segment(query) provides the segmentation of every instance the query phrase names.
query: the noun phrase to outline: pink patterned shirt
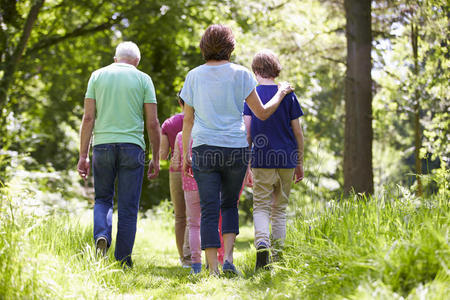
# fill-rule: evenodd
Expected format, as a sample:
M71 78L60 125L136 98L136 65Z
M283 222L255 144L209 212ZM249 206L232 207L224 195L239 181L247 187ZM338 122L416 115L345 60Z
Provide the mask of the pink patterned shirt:
M185 175L183 171L182 172L183 156L182 133L183 132L179 132L176 137L173 156L172 159L172 164L175 169L181 170L182 174L182 187L184 191L197 191L198 189L195 179L191 177ZM189 155L192 155L192 140L191 138L190 144Z

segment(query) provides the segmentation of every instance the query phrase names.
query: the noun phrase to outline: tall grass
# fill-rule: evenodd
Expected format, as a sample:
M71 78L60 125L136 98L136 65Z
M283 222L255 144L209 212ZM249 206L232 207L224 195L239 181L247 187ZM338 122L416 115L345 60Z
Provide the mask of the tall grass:
M114 248L110 249L106 259L96 258L92 238L92 211L88 209L71 213L56 212L38 215L22 208L20 199L34 196L21 194L8 188L1 188L0 219L0 299L28 298L77 299L143 298L244 299L426 299L445 299L450 294L450 252L449 235L450 211L448 198L443 193L426 199L417 199L403 187L389 188L370 199L357 196L346 199L326 200L303 203L300 193L293 193L294 198L291 206L286 245L282 261L273 265L270 271L254 272L255 257L252 224L243 226L237 240L235 262L244 275L241 279L211 278L204 271L198 276L189 276L189 271L179 266L173 232L173 219L170 204L166 201L156 209L140 216L135 247L133 253L135 267L124 271L113 259Z
M28 263L19 260L24 252L22 238L25 233L23 229L28 227L27 220L24 220L13 207L9 195L2 193L0 205L0 275L0 296L7 298L15 298L21 296L26 296L34 294L33 284L36 280L36 274L32 272L31 274L26 274ZM3 192L6 189L2 188Z
M419 296L423 292L423 287L443 286L436 291L430 292L431 296L440 299L450 291L450 257L449 234L450 212L448 199L438 196L425 200L414 198L410 193L402 194L403 188L398 188L399 193L386 192L374 199L345 199L340 202L327 202L322 209L313 209L309 207L300 212L303 217L296 219L289 231L289 242L284 261L280 266L288 278L296 278L302 284L288 288L293 292L306 298L325 298L329 295L338 295L349 297L360 294L375 295L380 289L391 297Z

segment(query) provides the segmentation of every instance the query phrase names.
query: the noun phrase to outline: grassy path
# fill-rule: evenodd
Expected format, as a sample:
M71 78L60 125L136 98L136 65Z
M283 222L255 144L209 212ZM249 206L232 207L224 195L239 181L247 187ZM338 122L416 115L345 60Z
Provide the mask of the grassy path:
M182 269L178 262L173 231L173 219L170 206L166 204L140 218L133 256L135 267L124 271L112 258L114 249L110 249L108 259L100 259L95 256L92 239L92 210L81 210L75 214L59 214L41 216L25 213L23 207L14 201L14 196L2 197L0 208L0 299L209 299L447 299L450 292L450 202L444 197L423 200L397 195L384 195L368 202L348 200L337 203L332 201L302 204L298 200L291 205L287 243L283 261L273 266L272 270L254 273L253 228L249 225L243 226L236 245L235 263L244 276L237 278L212 278L204 271L198 276L189 275L189 269Z
M206 296L219 299L235 296L249 292L245 287L246 284L244 279L211 278L207 275L207 271L203 270L201 274L197 276L188 275L190 270L181 268L178 259L172 225L172 220L164 220L162 223L160 218L150 218L141 220L138 232L134 254L135 267L132 271L136 276L135 280L137 283L138 288L133 290L134 293L144 297L154 296L155 298L180 297L197 298L202 299ZM247 225L241 228L241 232L236 243L235 254L235 262L244 271L250 271L246 263L251 260L254 249L252 245L253 239L253 228ZM235 294L237 290L242 290L242 293ZM204 253L202 257L204 261Z

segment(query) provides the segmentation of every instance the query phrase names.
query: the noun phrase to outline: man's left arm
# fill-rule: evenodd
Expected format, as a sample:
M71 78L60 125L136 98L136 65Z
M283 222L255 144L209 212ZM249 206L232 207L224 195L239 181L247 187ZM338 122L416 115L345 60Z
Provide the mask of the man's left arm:
M79 160L77 165L77 169L81 177L86 180L89 174L90 169L89 154L89 148L95 121L96 107L96 103L95 99L89 98L85 98L84 103L84 113L80 130L80 147Z
M157 103L144 103L145 121L148 136L152 151L152 159L149 163L148 171L147 176L149 180L156 178L158 176L160 169L159 161L160 143L161 137L160 128L160 124L157 115Z

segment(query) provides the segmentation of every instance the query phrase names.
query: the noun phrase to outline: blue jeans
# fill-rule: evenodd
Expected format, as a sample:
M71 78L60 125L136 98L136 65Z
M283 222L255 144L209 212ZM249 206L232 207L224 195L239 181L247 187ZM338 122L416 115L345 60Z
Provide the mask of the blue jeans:
M237 203L242 185L246 172L249 160L249 150L246 148L231 148L202 145L192 149L192 166L194 177L197 183L200 197L201 215L201 245L202 249L211 248L221 248L220 239L218 230L219 214L222 213L222 234L231 233L239 234L239 220Z
M138 211L143 179L145 154L142 148L138 145L127 143L115 143L111 144L103 144L94 146L93 151L93 168L95 195L94 218L94 240L100 237L105 237L110 247L112 240L111 234L112 228L113 200L115 190L115 182L117 177L118 207L118 227L116 239L115 256L117 260L132 266L131 255L135 239Z

